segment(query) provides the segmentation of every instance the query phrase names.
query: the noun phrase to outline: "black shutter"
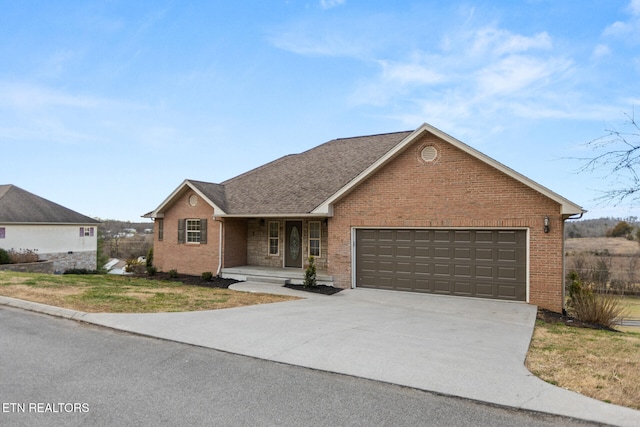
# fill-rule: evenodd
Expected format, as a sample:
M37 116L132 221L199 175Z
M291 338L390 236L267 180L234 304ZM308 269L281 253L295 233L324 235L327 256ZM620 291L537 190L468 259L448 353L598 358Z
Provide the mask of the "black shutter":
M200 243L202 244L206 244L207 242L207 219L201 219L200 222Z
M186 220L184 219L179 219L178 222L178 243L185 243L185 226Z

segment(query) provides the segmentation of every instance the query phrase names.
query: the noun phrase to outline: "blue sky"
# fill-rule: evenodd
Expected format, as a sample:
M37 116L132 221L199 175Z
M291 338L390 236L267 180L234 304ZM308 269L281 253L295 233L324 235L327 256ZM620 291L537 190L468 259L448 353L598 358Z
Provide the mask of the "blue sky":
M217 183L287 154L300 152L335 138L409 130L427 122L588 209L587 217L640 215L640 209L626 205L604 206L594 202L600 192L617 184L603 173L576 174L581 162L574 159L594 154L584 144L604 134L607 128L624 129L625 117L640 105L640 0L610 0L450 1L356 1L352 0L262 1L0 1L0 184L12 184L89 216L134 221L155 208L186 178Z

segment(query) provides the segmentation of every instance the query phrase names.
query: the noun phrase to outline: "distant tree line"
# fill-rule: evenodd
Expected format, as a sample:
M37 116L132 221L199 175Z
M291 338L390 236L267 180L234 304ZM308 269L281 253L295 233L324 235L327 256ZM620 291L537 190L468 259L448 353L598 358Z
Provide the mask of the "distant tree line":
M609 217L603 218L574 221L567 221L565 227L565 237L570 238L610 237L624 237L630 240L636 239L640 241L640 223L637 217L632 216L625 218L613 218Z

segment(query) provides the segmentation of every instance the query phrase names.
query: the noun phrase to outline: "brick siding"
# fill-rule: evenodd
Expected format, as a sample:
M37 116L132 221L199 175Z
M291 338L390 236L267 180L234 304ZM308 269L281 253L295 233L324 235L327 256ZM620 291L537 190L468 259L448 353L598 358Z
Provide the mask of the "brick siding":
M529 260L530 272L529 279L530 293L529 302L554 311L562 311L563 262L563 221L559 204L518 181L436 137L429 134L409 146L334 206L334 215L329 221L328 273L333 275L335 286L351 287L352 276L351 227L502 228L528 228L530 241ZM430 163L424 162L419 154L426 145L433 145L438 150L438 158ZM550 233L544 233L544 216L550 217Z
M196 194L191 191L186 191L176 198L175 202L165 213L163 228L164 236L161 242L158 238L158 227L154 226L154 264L159 271L165 271L176 270L180 273L196 275L200 275L204 272L211 272L215 275L218 271L219 261L219 222L213 219L214 209L199 196L197 196L197 205L192 207L189 203L189 196ZM179 219L207 219L207 244L187 243L178 243L178 223Z
M224 219L224 238L223 261L223 267L234 267L247 265L247 258L248 254L247 245L247 238L248 229L247 220L241 219Z

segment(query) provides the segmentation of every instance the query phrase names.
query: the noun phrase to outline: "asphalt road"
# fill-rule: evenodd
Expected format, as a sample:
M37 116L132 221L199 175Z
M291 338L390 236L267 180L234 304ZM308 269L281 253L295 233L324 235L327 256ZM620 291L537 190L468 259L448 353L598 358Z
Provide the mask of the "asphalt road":
M133 335L48 316L0 306L0 426L84 426L121 425L304 426L566 426L586 424L563 418L488 406L462 399L443 396L383 383L270 362L177 343Z

